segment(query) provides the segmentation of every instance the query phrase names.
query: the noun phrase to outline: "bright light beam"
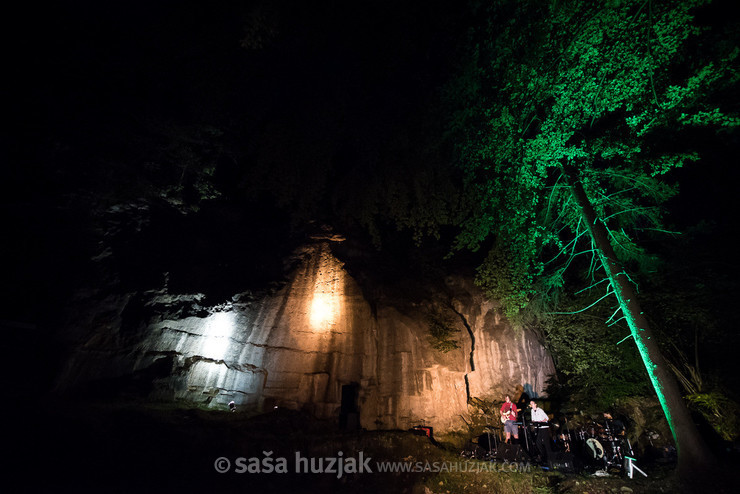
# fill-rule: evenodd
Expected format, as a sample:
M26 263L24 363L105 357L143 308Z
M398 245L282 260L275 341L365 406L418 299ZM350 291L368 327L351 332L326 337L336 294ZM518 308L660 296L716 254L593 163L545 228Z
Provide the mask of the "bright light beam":
M338 310L338 304L336 295L329 293L314 293L310 314L310 323L313 329L324 329L335 322L336 317Z
M234 330L234 314L231 312L218 312L211 315L207 318L204 334L205 339L202 350L202 356L216 360L222 360L226 357Z

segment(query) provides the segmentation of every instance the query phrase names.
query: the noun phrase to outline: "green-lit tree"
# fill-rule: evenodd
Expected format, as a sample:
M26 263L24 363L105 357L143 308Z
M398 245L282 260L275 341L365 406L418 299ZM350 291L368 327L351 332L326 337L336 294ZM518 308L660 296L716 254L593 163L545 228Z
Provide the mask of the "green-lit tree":
M739 50L725 35L697 26L696 13L712 12L705 1L654 2L650 0L542 2L534 0L488 2L473 12L476 18L488 21L471 30L468 57L461 76L449 87L452 98L462 103L452 125L452 134L458 141L470 211L458 239L457 248L479 249L490 238L497 239L477 277L490 294L503 300L511 317L539 297L562 288L565 270L591 255L586 271L594 286L607 287L605 296L615 296L619 307L612 318L626 321L672 431L679 455L679 472L687 472L708 464L710 457L685 404L675 378L658 347L637 299L636 286L628 268L649 267L651 258L639 242L650 235L664 231L661 204L678 191L670 182L671 171L701 158L697 152L680 142L682 133L699 126L719 133L738 128L738 120L716 96L737 84L736 60Z

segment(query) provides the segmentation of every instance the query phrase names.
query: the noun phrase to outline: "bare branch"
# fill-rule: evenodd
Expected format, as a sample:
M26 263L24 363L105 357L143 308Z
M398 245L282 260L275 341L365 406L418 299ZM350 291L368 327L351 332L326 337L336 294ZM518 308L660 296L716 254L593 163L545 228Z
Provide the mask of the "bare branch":
M594 302L588 306L582 309L576 311L570 312L550 312L547 314L554 315L571 315L586 311L614 293L615 292L607 290L607 293Z

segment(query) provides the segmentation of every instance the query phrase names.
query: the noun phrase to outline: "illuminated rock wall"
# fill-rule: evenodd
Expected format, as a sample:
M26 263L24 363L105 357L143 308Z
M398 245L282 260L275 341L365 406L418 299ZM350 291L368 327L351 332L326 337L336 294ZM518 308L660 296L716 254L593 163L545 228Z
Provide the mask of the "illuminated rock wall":
M448 278L447 283L448 288L453 295L453 306L465 320L473 335L474 346L473 357L475 369L467 374L470 395L501 402L504 393L516 394L518 388L523 389L531 398L542 396L548 380L555 372L552 357L532 329L514 329L503 316L500 304L486 299L468 278Z
M150 395L163 399L186 400L222 407L232 400L241 406L268 409L275 406L306 410L321 418L339 418L344 386L354 386L361 427L368 428L405 428L424 423L441 431L462 428L469 395L499 400L502 394L522 385L541 395L547 376L554 372L551 358L531 331L514 331L501 317L495 304L485 301L471 282L458 278L447 279L445 297L421 303L380 296L370 307L359 286L332 254L328 242L318 242L299 252L301 260L286 285L270 296L253 300L247 293L220 307L198 307L198 296L186 301L164 291L147 294L142 302L149 316L139 333L127 336L130 345L120 345L121 335L96 348L96 335L83 345L69 378L84 379L81 367L96 375L152 375ZM432 309L448 311L456 325L459 348L444 353L431 347L428 318Z

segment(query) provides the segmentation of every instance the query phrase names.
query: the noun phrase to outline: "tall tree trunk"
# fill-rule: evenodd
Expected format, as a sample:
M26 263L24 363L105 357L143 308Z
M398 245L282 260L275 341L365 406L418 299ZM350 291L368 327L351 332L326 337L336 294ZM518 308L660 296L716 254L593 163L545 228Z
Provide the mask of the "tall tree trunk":
M617 259L605 225L597 215L574 169L569 169L566 173L573 196L580 209L601 262L617 299L623 315L627 321L633 338L637 346L674 438L678 454L678 474L685 477L704 471L708 471L713 465L712 455L692 419L681 393L676 379L666 362L644 316L631 283L626 272Z

